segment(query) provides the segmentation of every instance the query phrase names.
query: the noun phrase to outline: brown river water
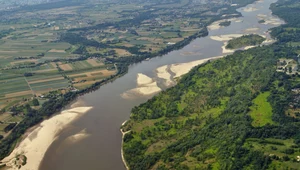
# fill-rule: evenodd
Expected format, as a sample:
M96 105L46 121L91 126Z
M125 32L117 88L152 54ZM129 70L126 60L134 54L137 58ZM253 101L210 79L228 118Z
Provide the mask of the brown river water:
M125 168L121 158L121 144L122 136L120 132L120 127L123 122L129 118L131 109L136 106L146 101L153 96L139 96L129 99L122 98L121 95L125 92L136 87L137 74L142 73L157 80L158 84L163 89L167 88L160 85L160 81L155 72L156 68L166 65L177 63L183 63L222 55L222 50L223 42L210 39L211 36L230 34L244 34L249 33L249 28L254 28L251 32L268 36L265 32L281 23L271 22L268 24L259 24L259 16L264 16L266 21L275 19L281 21L272 15L269 8L270 4L276 2L276 0L265 0L251 4L244 8L238 10L243 16L232 22L230 26L221 28L216 30L210 30L209 36L197 39L193 41L188 45L181 49L170 53L161 57L157 57L131 66L127 74L111 83L104 85L98 90L83 96L79 98L80 103L85 106L91 106L94 108L78 119L70 124L60 132L56 139L48 149L40 166L40 170L124 170ZM83 131L89 136L81 140L72 142L66 142L66 138ZM258 9L253 11L252 9Z

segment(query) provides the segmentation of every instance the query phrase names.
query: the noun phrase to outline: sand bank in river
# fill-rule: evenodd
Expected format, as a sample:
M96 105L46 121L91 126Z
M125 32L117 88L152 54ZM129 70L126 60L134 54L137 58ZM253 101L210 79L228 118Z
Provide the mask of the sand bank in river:
M198 60L186 63L174 64L173 63L170 67L170 70L175 74L174 78L177 78L183 75L188 73L192 68L196 66L204 63L208 61L208 60L221 58L223 56L216 56L218 57L213 57L205 59Z
M232 49L227 49L226 47L228 43L226 41L222 47L222 53L225 54L229 54L234 52L236 50Z
M168 69L168 65L167 65L160 67L156 69L157 77L163 79L164 79L164 85L168 87L174 85L175 83L172 79L171 80L172 76L169 72Z
M240 37L244 35L245 34L225 34L227 35L212 36L210 36L211 39L217 41L228 41L234 38Z
M120 130L122 134L122 138L121 151L121 157L124 165L127 170L129 170L129 168L125 159L124 156L123 148L124 140L125 135L131 131L123 132L122 127ZM122 123L122 126L125 125L128 120L126 120L126 121Z
M152 78L149 77L143 74L139 74L141 73L137 74L137 83L139 86L148 85L146 84L151 84L153 82Z
M136 98L138 96L146 96L155 94L161 91L161 88L157 86L157 83L151 78L143 74L139 73L138 75L137 73L137 87L133 89L127 91L122 94L121 93L121 98L122 97L126 99Z
M261 28L255 27L253 28L249 28L243 31L247 33L252 32L256 32Z
M272 25L277 26L283 24L283 22L278 18L271 16L270 17L264 14L258 14L257 17L259 20L264 20L265 22L261 24L267 25L269 24Z
M252 7L247 7L242 9L244 10L242 11L247 12L253 12L258 10L258 8Z
M208 29L208 30L212 31L213 30L217 30L224 27L225 26L220 26L220 23L228 21L239 23L239 22L243 22L243 20L238 18L232 18L228 19L224 19L217 21L214 22L207 27ZM224 17L226 16L228 15L224 15Z
M217 21L217 22L212 23L211 25L207 26L208 30L212 31L213 30L217 30L221 28L223 26L218 25L221 23Z
M19 169L16 165L15 166L16 155L25 155L27 158L27 163L23 166L20 169L29 170L37 170L43 158L45 153L49 147L56 138L57 133L58 133L67 125L91 109L93 107L76 107L71 109L63 111L59 114L49 119L44 121L40 124L31 132L28 135L13 151L9 156L2 160L2 162L9 166L9 169ZM71 140L76 140L82 137L77 135Z

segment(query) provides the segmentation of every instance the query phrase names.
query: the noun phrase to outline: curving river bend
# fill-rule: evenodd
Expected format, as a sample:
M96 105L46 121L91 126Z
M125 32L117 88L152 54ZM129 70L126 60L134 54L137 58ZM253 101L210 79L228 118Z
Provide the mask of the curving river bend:
M127 74L113 82L103 86L98 90L80 97L78 102L82 105L87 106L92 106L93 108L81 117L70 124L60 132L56 139L48 149L44 157L39 169L44 170L103 170L120 170L125 169L121 157L121 142L122 136L120 132L120 127L123 122L129 118L131 109L151 98L151 95L145 96L134 96L129 99L121 97L129 90L136 88L137 74L141 73L150 77L157 81L159 87L166 88L162 83L162 79L158 77L155 70L159 67L176 63L184 63L207 58L224 55L222 48L225 43L221 40L213 40L212 37L218 37L219 35L256 33L266 36L269 40L269 36L266 32L271 28L283 24L283 21L273 16L269 8L270 4L276 2L276 0L265 0L256 2L238 10L244 16L233 20L230 26L217 29L216 28L209 31L209 36L202 38L198 38L182 49L177 51L174 51L162 57L153 58L131 66ZM77 141L69 141L69 137L81 133L88 134L87 137ZM257 22L262 19L267 21L264 25Z

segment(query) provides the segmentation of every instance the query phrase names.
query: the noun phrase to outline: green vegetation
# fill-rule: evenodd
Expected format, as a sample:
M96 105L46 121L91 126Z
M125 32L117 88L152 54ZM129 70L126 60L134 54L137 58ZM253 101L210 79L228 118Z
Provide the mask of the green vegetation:
M300 21L295 14L299 11L300 5L298 0L277 1L271 8L274 13L286 20L287 24L273 30L272 35L279 40L273 45L254 48L246 51L238 51L227 57L204 64L195 68L189 73L181 78L176 86L165 91L139 106L133 108L130 119L122 128L123 132L128 132L124 137L123 151L128 166L132 169L243 169L299 169L300 143L300 117L288 113L292 110L300 110L300 86L299 75L277 71L276 65L283 56L287 59L296 61L300 50L300 46L290 46L289 42L299 42L295 36L299 33L286 28L292 27L297 31L300 27Z
M40 96L60 89L68 91L75 88L84 89L117 73L116 64L122 64L121 71L127 70L127 65L149 58L165 54L173 50L181 48L198 37L207 35L206 25L220 19L231 18L223 16L241 16L235 9L255 0L244 0L234 7L228 6L229 2L221 0L203 3L189 0L169 0L165 1L149 0L141 2L140 0L111 1L99 1L87 0L82 2L72 1L44 3L26 6L18 6L22 4L6 2L9 6L15 4L14 8L8 8L5 12L0 8L2 16L0 32L0 82L7 86L0 88L0 109L9 109L13 105L26 103L33 95ZM36 79L36 82L30 82L30 78L45 77L49 78L53 76L63 76L65 80L50 82ZM9 81L24 78L17 86L10 86ZM211 15L209 11L213 11L218 8L222 8L217 15ZM81 79L67 76L83 76L86 75L87 79ZM106 69L114 72L105 73ZM41 12L46 14L40 16ZM190 11L191 7L195 10ZM94 76L96 74L103 76Z
M222 22L218 25L222 26L226 26L224 27L229 26L230 26L231 22L232 21L226 21Z
M251 109L250 114L250 115L253 120L252 125L256 127L261 126L263 126L269 123L270 124L274 124L274 122L272 120L272 108L269 102L267 101L270 94L270 92L266 92L259 94L253 101L253 106L249 108Z
M129 65L145 59L162 55L183 47L198 37L205 36L209 33L206 26L217 20L230 18L229 16L240 16L236 9L256 0L244 0L237 6L230 6L229 2L221 0L203 2L187 0L168 0L164 1L150 0L143 1L137 0L100 1L88 0L81 2L71 0L52 3L44 3L26 6L22 3L6 3L10 5L15 4L14 8L9 7L4 10L0 7L1 18L0 25L0 111L5 115L10 114L18 124L7 133L0 131L4 138L0 145L0 159L10 152L16 141L24 132L28 128L43 120L68 103L77 95L93 90L106 83L126 73ZM44 113L44 107L49 107L54 104L53 108L48 108L50 112ZM0 118L4 126L8 125L10 122ZM217 14L211 15L216 9L220 9ZM35 100L39 100L39 104Z
M240 37L232 39L233 40L229 40L227 45L226 46L227 49L236 49L248 46L252 46L261 44L261 43L266 39L262 37L262 36L254 34L249 34L251 35L244 35Z

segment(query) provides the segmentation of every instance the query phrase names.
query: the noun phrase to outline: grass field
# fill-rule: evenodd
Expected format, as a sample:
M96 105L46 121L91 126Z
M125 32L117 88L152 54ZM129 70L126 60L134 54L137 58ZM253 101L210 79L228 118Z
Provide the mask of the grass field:
M284 156L288 157L291 161L273 160L270 166L269 167L270 170L273 169L284 170L286 166L287 167L291 167L295 169L299 169L299 162L295 161L296 159L297 161L297 156L300 156L300 150L294 148L295 144L293 140L291 139L286 140L270 138L262 139L260 139L251 138L246 141L245 146L245 147L249 148L250 147L255 149L256 150L263 151L266 155L277 156L280 158L284 157Z
M274 122L272 120L272 108L270 104L267 100L267 99L270 94L270 92L266 92L259 94L253 101L253 106L250 107L251 110L250 115L251 116L253 120L252 125L256 127L260 127L265 125L269 123L270 124L274 124Z
M8 94L13 93L21 92L25 91L29 91L30 89L24 77L20 77L20 78L11 79L7 80L4 80L0 81L0 98L5 98Z
M64 79L61 77L55 77L57 78L47 79L41 79L37 81L31 81L31 83L29 83L32 90L36 93L38 93L40 91L48 91L60 89L67 88L69 85L68 80Z

